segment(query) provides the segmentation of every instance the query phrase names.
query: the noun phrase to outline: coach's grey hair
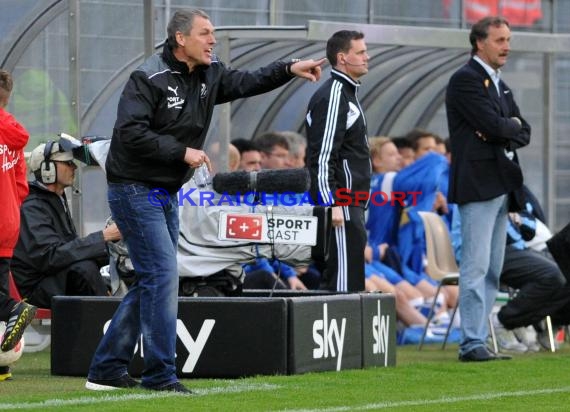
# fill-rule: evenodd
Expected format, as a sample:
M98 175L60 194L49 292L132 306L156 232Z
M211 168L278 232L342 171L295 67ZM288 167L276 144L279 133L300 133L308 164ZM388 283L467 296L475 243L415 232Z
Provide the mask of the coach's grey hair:
M182 10L175 12L175 13L168 24L167 29L167 34L168 36L167 41L172 48L178 47L176 40L176 33L180 32L184 34L189 34L192 28L193 22L195 17L202 17L206 19L210 20L210 18L204 11L197 9L192 9L190 10Z

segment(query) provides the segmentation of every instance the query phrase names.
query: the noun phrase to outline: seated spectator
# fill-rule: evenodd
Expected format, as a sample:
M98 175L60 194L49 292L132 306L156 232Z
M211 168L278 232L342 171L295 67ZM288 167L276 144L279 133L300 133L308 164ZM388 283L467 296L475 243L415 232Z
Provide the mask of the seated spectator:
M434 136L436 143L436 152L442 155L447 157L448 153L448 148L444 139L438 135L434 135Z
M245 277L244 284L244 288L249 289L282 289L305 290L307 289L303 283L299 278L296 270L288 265L275 259L271 260L266 258L258 257L253 264L244 265Z
M231 141L232 145L236 147L240 154L240 162L239 166L237 170L250 171L257 171L261 170L261 154L259 149L257 145L250 140L245 139L241 138L238 138Z
M228 147L228 168L229 172L233 172L238 170L241 162L241 156L239 151L234 145L230 143Z
M305 266L299 266L295 267L296 272L298 277L308 290L318 290L320 286L321 278L321 273L314 262L312 262Z
M451 160L450 143L449 137L445 140L436 135L437 153L444 155L447 161L447 166L439 180L439 192L436 198L436 202L433 209L443 218L449 229L451 231L452 220L453 218L453 213L458 213L458 206L455 204L447 202L449 183L449 177Z
M379 245L387 243L398 258L398 268L393 264L389 265L411 284L421 291L427 303L431 302L436 290L434 283L423 271L423 259L421 246L423 242L423 230L419 231L417 225L421 220L415 210L431 210L434 202L437 184L442 171L446 165L446 160L440 155L433 153L426 154L406 167L402 167L402 158L392 140L386 137L370 138L370 146L373 171L371 186L372 193L381 192L391 198L382 205L371 202L369 206L369 213L366 225L369 235L369 242L373 250L373 259L380 262ZM443 289L444 300L440 303L442 312L455 306L457 301L457 287L449 286ZM408 256L417 255L417 267L413 267L402 257L401 250L408 248ZM406 193L403 206L397 201L392 201L394 195ZM414 199L408 194L415 193ZM419 244L420 250L416 250Z
M261 155L261 169L285 169L290 167L289 158L289 144L287 139L279 132L274 132L270 131L255 137L253 141L259 148Z
M14 251L11 269L20 293L29 302L40 307L51 308L51 298L56 295L102 296L108 295L107 285L100 273L100 268L110 262L105 242L122 239L120 233L114 224L85 237L79 237L75 228L68 205L65 189L72 186L77 168L71 152L62 151L59 143L50 141L46 144L41 144L32 151L30 159L30 169L37 179L29 183L30 192L21 207L21 223L19 240Z
M400 173L399 179L401 188L407 191L416 190L420 194L415 198L413 203L407 200L405 208L403 212L409 221L401 223L399 233L398 249L405 265L417 272L423 271L425 250L424 231L422 222L417 212L422 211L439 211L444 214L448 212L446 198L442 195L440 187L445 174L449 167L446 158L437 154L436 135L423 129L415 128L406 135L406 139L411 143L414 155L413 163ZM405 173L410 169L414 173Z
M373 252L371 247L367 246L365 252L365 287L367 292L375 292L390 293L394 295L398 326L397 340L398 344L418 344L425 326L428 321L426 316L428 312L424 299L420 291L405 280L394 270L378 261L372 259ZM441 312L431 320L426 333L425 342L443 342L450 320L448 312ZM452 328L448 342L458 342L458 328ZM381 248L384 252L379 252L383 255L387 249L387 244L382 244Z
M289 167L294 168L301 168L305 167L305 160L307 143L306 138L302 135L298 133L291 131L284 131L280 133L287 139L289 146Z
M392 141L396 147L399 154L401 158L401 163L400 167L405 167L409 165L414 162L414 153L411 142L404 136L392 138Z

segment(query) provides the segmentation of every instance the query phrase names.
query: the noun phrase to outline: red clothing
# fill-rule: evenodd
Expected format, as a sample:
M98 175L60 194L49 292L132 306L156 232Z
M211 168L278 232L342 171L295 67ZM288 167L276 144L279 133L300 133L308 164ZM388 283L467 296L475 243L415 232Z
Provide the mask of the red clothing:
M487 16L494 16L499 15L505 17L512 26L531 26L543 17L542 12L541 0L467 0L464 4L465 17L468 22L473 23ZM444 7L451 6L449 0L444 0Z
M30 136L23 126L19 124L13 116L2 108L0 108L0 257L11 258L19 236L20 216L20 207L28 192L28 188L24 152L24 148Z

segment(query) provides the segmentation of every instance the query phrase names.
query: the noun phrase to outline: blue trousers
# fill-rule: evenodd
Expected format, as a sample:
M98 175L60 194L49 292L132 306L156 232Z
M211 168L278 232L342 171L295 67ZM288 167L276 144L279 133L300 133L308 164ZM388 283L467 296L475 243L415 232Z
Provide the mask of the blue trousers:
M458 206L461 220L461 236L462 242L459 287L459 309L461 317L461 326L462 338L459 348L460 355L468 352L479 346L485 346L488 333L488 317L493 307L499 286L499 280L503 264L506 241L506 231L507 219L506 196L504 195L487 201L474 202Z
M135 351L135 346L142 333L144 368L141 384L146 387L160 387L177 381L175 362L176 330L178 302L178 278L176 257L177 241L179 233L178 204L176 195L153 196L151 203L149 188L139 184L118 184L110 183L108 191L108 199L112 215L126 243L136 274L136 279L113 316L112 320L93 357L89 372L89 379L113 379L124 376Z

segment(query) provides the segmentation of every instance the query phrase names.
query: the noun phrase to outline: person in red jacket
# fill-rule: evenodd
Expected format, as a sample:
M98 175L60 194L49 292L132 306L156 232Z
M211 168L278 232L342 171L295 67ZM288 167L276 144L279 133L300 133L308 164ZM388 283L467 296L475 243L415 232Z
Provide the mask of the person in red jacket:
M10 297L8 284L9 268L14 247L18 239L20 219L20 206L28 193L24 148L30 136L23 126L19 124L15 118L4 109L8 103L13 84L12 78L9 72L0 69L0 158L1 162L0 177L0 219L2 226L0 233L0 321L6 322L6 329L1 341L0 349L5 352L14 348L21 338L25 329L33 319L37 308L24 302L18 302ZM9 367L0 366L0 381L10 379L11 375Z

